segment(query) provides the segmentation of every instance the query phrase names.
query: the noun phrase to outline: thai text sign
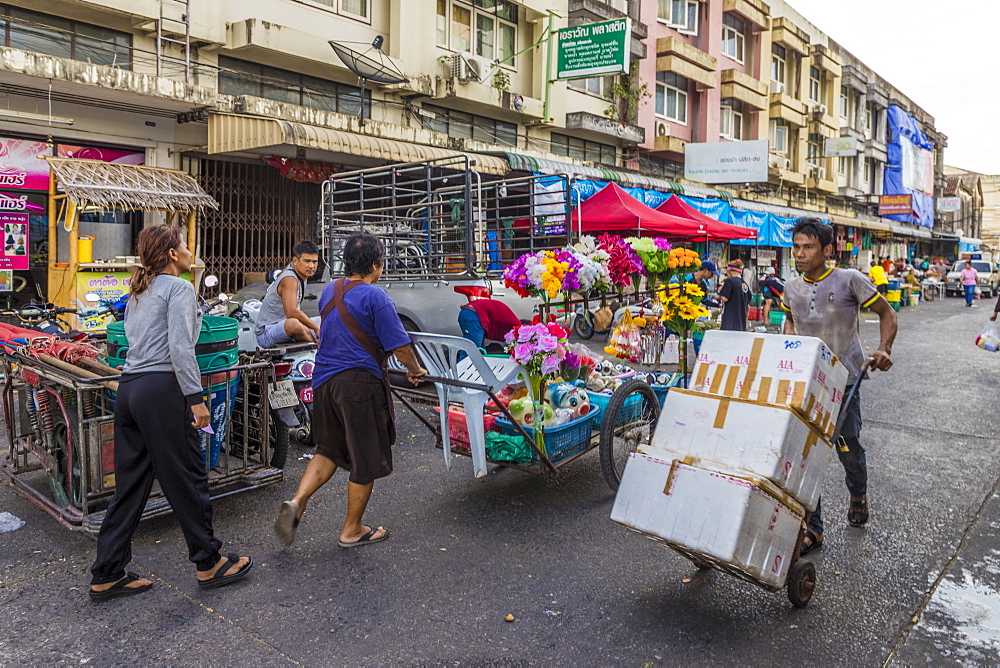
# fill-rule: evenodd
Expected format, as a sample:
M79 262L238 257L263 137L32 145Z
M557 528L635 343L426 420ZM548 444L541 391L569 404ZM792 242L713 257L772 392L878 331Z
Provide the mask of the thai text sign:
M0 187L17 189L38 190L48 190L49 184L49 169L47 161L37 158L41 155L52 155L52 146L45 142L6 138L0 138Z
M941 197L937 199L937 211L944 213L947 212L955 212L961 210L961 198L952 196L950 197Z
M768 140L755 140L753 141L734 141L703 143L690 143L685 146L685 178L695 181L710 184L764 182L768 181Z
M856 156L858 152L857 147L857 139L853 137L836 137L834 138L828 138L824 140L824 150L823 157L827 158L834 157L845 157Z
M29 246L28 242L29 230L29 213L15 212L0 212L0 229L4 234L3 254L0 258L0 269L9 270L29 270Z
M556 31L558 55L556 79L568 79L610 74L627 73L630 65L631 19L623 18L613 20L576 26Z
M878 215L882 216L889 215L908 215L912 213L913 209L912 195L906 194L896 194L892 195L879 195Z

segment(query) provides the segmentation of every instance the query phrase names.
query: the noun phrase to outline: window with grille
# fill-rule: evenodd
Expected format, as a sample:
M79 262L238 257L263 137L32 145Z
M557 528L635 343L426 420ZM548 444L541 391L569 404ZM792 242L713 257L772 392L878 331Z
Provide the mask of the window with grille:
M349 115L359 115L361 111L361 90L356 86L347 85L224 56L219 56L219 91L225 94L254 96ZM371 93L366 90L364 100L366 116L370 116Z
M688 106L688 96L689 80L672 72L657 72L656 77L655 102L655 111L657 115L682 124L687 124Z
M13 48L100 65L118 67L122 69L132 69L132 34L6 5L0 5L0 45Z
M739 141L743 139L743 124L744 120L743 109L743 102L734 99L728 98L722 101L720 120L720 136L727 139Z
M436 0L436 45L455 51L467 52L514 68L517 40L518 6L507 0Z
M563 155L580 160L610 165L616 165L617 151L615 146L595 142L565 135L553 133L550 140L551 152L558 155Z
M740 63L744 63L745 55L745 31L746 27L744 21L732 14L726 13L724 17L722 32L722 54Z
M510 146L517 146L517 124L498 120L486 117L425 104L422 108L428 118L421 120L426 128L456 138L468 138L486 143Z

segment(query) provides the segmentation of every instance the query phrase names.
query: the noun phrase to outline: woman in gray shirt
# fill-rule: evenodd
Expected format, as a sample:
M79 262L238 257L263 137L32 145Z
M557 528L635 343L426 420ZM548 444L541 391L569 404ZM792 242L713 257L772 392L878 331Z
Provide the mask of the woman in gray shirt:
M192 284L178 277L191 270L192 254L185 244L182 229L160 224L143 230L138 237L138 251L142 265L134 274L125 319L126 336L130 347L115 403L114 442L116 488L98 535L97 557L92 569L90 600L100 602L148 590L154 583L124 569L131 560L131 542L156 478L181 525L189 551L189 559L196 564L199 587L207 589L225 585L244 577L252 568L252 559L236 555L220 556L221 541L214 536L206 470L196 430L208 426L209 416L194 348L201 328L201 314Z

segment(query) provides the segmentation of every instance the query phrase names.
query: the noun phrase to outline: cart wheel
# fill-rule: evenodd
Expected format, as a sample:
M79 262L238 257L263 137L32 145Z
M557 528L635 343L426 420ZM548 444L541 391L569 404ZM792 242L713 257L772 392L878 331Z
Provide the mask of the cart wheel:
M650 443L660 412L660 405L654 392L648 384L637 379L631 379L621 386L612 396L605 410L600 435L600 456L603 476L611 489L617 492L629 455L640 447Z
M573 329L577 336L584 340L589 340L595 335L593 316L587 311L583 311L574 318L573 325Z
M800 559L792 568L788 577L787 584L788 598L796 608L804 608L811 598L816 584L816 569L812 562Z
M272 415L269 428L269 436L271 451L271 456L270 465L275 468L282 469L285 467L289 447L290 431L289 427L279 420L276 416Z

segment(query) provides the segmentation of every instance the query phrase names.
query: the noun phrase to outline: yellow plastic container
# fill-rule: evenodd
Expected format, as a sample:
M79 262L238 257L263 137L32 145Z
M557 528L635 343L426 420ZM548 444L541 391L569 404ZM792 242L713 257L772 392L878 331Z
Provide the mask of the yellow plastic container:
M901 290L888 290L886 296L886 300L890 302L897 302L901 301Z
M78 240L78 262L83 263L89 263L93 261L93 245L94 237L86 235L79 235Z

